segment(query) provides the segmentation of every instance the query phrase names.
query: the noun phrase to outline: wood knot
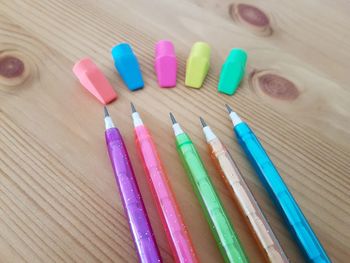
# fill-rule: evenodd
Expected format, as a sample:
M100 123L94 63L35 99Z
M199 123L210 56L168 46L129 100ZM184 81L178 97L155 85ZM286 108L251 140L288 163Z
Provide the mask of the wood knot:
M291 81L284 77L272 72L263 71L259 72L253 72L250 77L250 81L254 89L260 89L264 94L276 99L292 101L298 98L300 94L299 90L295 84Z
M12 78L20 76L24 71L24 63L19 59L15 57L11 56L7 56L0 59L0 75L6 78Z
M13 50L5 50L0 52L0 86L18 86L26 80L29 75L31 67L29 65L23 54Z
M229 7L229 13L232 19L237 23L247 28L254 33L261 36L267 36L271 35L273 31L272 29L270 20L267 14L260 9L254 6L246 4L238 3L240 4L231 4Z

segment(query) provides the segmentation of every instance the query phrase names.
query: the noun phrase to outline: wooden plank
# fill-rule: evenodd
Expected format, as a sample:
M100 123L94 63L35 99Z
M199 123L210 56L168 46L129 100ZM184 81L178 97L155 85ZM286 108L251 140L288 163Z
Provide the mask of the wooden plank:
M350 66L348 1L341 1L242 1L252 6L245 14L239 13L237 4L229 1L106 1L0 1L0 214L0 262L29 262L134 262L136 258L104 145L102 114L102 107L90 94L81 88L71 71L74 62L85 56L91 57L103 70L119 94L119 99L110 106L110 112L124 135L165 263L173 261L135 151L130 114L130 100L136 105L155 138L179 203L200 258L205 262L219 262L221 258L175 150L168 113L172 111L195 142L252 262L261 262L261 255L230 198L207 153L198 119L202 115L229 148L277 234L289 258L294 262L301 262L301 255L267 195L233 137L230 123L223 105L228 102L256 131L329 254L334 262L344 262L350 255L349 189L350 153L350 103L348 70ZM139 58L147 87L134 93L128 91L115 71L110 54L111 47L121 41L131 42ZM243 83L232 98L217 93L216 84L222 63L230 49L237 46L245 48L249 55L247 74ZM153 52L155 41L167 37L174 41L179 61L178 86L174 89L159 89L156 83L153 67ZM198 40L209 41L213 49L211 68L203 89L195 90L184 87L185 61L192 43Z

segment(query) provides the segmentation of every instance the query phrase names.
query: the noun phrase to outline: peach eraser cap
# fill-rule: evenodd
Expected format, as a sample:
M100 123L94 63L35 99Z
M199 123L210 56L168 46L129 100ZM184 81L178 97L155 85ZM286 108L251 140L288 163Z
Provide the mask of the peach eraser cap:
M96 66L90 58L84 58L79 61L74 65L73 70L74 73L79 80L83 87L87 89L91 93L103 104L105 105L113 101L118 97L112 86L107 79L100 69Z

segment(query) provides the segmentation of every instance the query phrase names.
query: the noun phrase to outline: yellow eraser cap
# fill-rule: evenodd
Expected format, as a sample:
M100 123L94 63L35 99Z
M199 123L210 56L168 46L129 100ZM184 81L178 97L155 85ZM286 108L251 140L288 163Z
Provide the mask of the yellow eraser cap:
M210 64L210 59L211 49L208 43L202 42L196 42L192 47L190 54L187 60L186 68L186 72L185 85L189 87L195 88L199 88L201 87L206 76L208 72Z

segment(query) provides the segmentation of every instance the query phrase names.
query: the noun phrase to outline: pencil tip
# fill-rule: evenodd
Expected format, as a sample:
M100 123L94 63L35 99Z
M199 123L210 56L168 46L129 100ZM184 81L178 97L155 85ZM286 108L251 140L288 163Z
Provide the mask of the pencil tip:
M169 114L172 122L173 124L177 123L177 122L173 114L170 112Z
M106 106L104 106L104 115L105 117L109 116L109 114L108 110Z
M231 113L233 111L231 107L227 104L225 104L226 107L228 112Z
M201 123L204 128L205 126L206 128L207 124L203 118L201 117L199 117Z
M136 109L133 103L131 101L130 105L131 104L132 113L135 113L136 111Z

